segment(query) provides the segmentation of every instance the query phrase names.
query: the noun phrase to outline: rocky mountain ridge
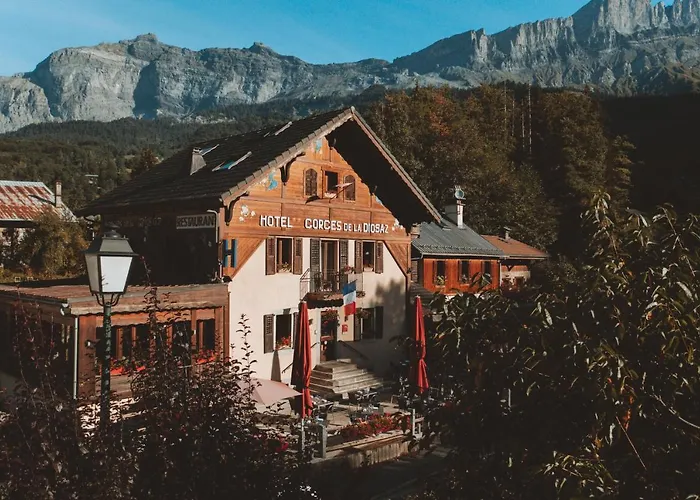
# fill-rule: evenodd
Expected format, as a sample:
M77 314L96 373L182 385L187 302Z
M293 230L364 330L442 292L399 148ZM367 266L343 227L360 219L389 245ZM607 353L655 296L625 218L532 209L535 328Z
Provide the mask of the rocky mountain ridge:
M507 79L549 87L592 87L615 94L692 90L700 78L700 0L675 0L671 6L646 0L593 0L571 16L522 24L489 36L483 30L466 32L437 42L420 51L389 62L375 59L339 64L314 65L292 56L280 55L259 42L246 49L207 49L195 51L163 44L150 34L116 43L105 43L92 47L66 48L54 52L31 72L0 78L0 133L11 131L32 123L75 120L110 120L127 117L187 116L238 103L261 103L276 99L304 99L358 94L374 84L399 89L417 84L468 87Z

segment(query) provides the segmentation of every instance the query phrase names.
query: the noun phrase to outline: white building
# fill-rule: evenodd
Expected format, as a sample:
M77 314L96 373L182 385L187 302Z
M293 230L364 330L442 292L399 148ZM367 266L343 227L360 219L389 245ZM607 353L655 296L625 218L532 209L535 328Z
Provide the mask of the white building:
M407 333L406 312L411 263L411 229L422 222L441 219L435 209L353 107L323 114L260 131L209 141L186 148L135 179L100 198L83 210L81 214L98 214L121 227L137 252L144 256L153 282L164 285L200 283L221 280L228 282L229 298L223 325L217 325L226 354L239 358L243 355L242 316L250 330L247 340L252 350L258 377L290 381L296 313L301 300L308 302L315 364L341 357L353 359L382 375L397 354L391 338ZM355 282L357 290L356 314L344 315L342 285Z

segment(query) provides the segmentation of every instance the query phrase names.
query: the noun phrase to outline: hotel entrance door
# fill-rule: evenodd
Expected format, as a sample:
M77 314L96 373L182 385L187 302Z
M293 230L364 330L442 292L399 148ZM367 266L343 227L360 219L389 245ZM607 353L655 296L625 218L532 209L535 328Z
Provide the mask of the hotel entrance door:
M336 355L337 345L338 315L335 309L321 311L321 362L337 360L337 353Z

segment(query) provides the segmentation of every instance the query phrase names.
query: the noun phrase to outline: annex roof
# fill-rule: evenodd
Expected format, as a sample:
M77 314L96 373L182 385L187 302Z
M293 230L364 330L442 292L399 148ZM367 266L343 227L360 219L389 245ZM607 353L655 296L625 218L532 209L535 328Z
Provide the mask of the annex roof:
M460 227L446 219L442 219L441 224L433 223L424 223L420 225L420 236L412 241L413 248L423 256L484 257L502 258L504 254L501 250L490 243L467 225Z
M395 207L407 213L406 220L416 223L428 220L439 220L439 213L355 109L351 107L312 116L286 124L238 135L197 143L185 148L141 175L106 194L79 211L80 215L95 214L134 214L155 213L158 206L177 204L178 208L216 209L243 194L247 188L273 169L283 166L301 155L316 139L326 136L367 185L376 186L375 193L390 210Z
M87 277L75 279L38 282L31 281L14 284L0 284L0 302L9 302L15 304L50 304L63 309L65 314L77 315L92 314L101 314L103 309L92 295L86 283ZM193 308L217 307L225 305L228 295L228 285L224 283L213 283L209 284L164 286L157 288L160 310L175 310ZM117 306L113 308L113 313L144 312L148 307L146 295L153 290L151 286L134 285L129 287Z
M499 236L489 235L485 235L482 237L494 246L500 249L507 258L538 259L546 259L550 256L545 252L524 243L511 237L507 239Z
M61 203L57 208L54 204L55 198L54 194L43 182L0 180L0 224L22 227L30 226L33 222L47 210L55 211L61 215L72 219L73 215L69 209Z

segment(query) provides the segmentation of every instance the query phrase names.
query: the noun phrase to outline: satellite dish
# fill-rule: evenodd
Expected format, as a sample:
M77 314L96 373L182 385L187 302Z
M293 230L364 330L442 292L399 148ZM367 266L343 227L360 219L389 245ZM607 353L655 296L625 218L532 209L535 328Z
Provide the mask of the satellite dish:
M459 200L464 200L466 199L464 191L462 190L460 186L455 186L455 190L454 194L456 199Z

